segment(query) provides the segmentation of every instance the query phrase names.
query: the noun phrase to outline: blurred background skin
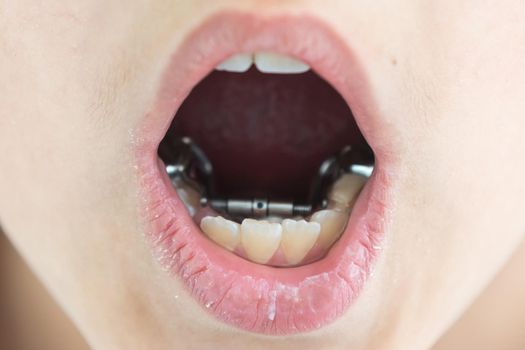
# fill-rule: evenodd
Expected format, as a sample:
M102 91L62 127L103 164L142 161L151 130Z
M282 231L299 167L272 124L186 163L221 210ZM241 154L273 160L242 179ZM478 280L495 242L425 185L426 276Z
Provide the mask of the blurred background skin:
M49 350L88 350L89 347L75 327L52 299L21 258L0 229L0 350ZM431 350L481 349L520 350L525 349L525 310L519 306L525 305L525 244L523 244L513 258L485 291L459 320Z
M75 327L52 299L42 285L36 278L0 230L0 350L31 350L35 349L44 350L85 350L89 348Z

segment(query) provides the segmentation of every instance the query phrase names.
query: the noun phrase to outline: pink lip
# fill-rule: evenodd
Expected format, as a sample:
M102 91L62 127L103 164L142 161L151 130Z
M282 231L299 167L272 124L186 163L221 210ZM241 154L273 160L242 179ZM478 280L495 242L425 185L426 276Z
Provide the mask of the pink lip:
M390 178L386 170L391 161L377 130L379 121L371 108L372 102L363 73L355 57L343 41L325 24L311 17L259 17L255 15L236 13L222 13L211 18L191 34L172 57L165 72L155 105L139 127L136 154L144 205L142 209L146 222L147 234L162 265L185 283L192 296L208 311L222 321L240 328L259 333L280 335L309 331L324 326L342 315L359 295L370 273L385 234L390 202ZM275 268L251 263L218 247L205 238L189 216L173 189L157 156L157 147L167 130L176 111L192 88L221 61L234 53L264 51L285 53L303 60L335 87L350 105L363 134L374 150L376 158L375 171L359 198L343 236L323 260L297 268Z

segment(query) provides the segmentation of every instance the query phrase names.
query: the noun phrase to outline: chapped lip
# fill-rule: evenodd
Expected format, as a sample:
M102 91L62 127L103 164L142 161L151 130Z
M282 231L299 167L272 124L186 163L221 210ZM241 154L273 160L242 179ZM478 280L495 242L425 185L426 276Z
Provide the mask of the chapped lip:
M328 25L316 18L301 16L261 16L243 13L220 13L209 18L191 34L176 50L165 69L154 105L138 127L138 140L135 149L143 201L141 212L144 216L147 235L162 266L185 283L189 292L202 307L223 322L248 331L273 335L283 335L310 331L324 326L340 317L359 296L381 249L389 222L391 177L389 153L381 148L385 144L376 131L379 121L374 112L371 95L368 90L364 73L350 49ZM295 57L307 63L339 92L351 107L360 129L375 153L375 170L357 201L344 233L325 258L312 264L293 268L278 268L254 264L220 248L205 238L188 214L172 186L157 155L158 146L165 134L177 110L193 87L222 61L236 52L272 51Z

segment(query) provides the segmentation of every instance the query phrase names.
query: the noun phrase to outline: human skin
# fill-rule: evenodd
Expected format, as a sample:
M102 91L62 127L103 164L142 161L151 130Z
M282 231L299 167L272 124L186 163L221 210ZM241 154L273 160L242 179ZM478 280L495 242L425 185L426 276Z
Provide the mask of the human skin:
M64 2L4 1L0 7L0 221L10 239L95 349L247 348L417 349L430 347L494 277L524 238L525 187L521 181L525 172L525 117L525 67L520 63L525 54L525 5L518 1L491 2L459 1L381 1L374 4L344 1L207 1L102 1ZM384 129L395 130L396 179L395 202L385 246L361 295L340 319L316 331L281 338L252 334L218 322L193 301L180 281L164 271L152 253L139 212L142 201L134 156L136 129L154 102L167 60L193 29L209 16L222 11L237 11L268 16L292 14L314 16L331 26L352 47L363 63Z

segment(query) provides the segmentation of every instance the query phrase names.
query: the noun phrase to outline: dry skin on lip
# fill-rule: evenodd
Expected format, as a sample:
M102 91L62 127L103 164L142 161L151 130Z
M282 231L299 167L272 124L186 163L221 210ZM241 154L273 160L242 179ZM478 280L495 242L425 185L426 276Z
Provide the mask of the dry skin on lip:
M347 146L367 146L356 122L368 126L371 120L352 115L349 102L351 96L360 115L362 102L368 99L368 91L355 80L364 74L351 52L322 23L298 18L289 21L265 20L255 21L243 17L242 24L222 20L206 24L177 51L169 65L155 109L163 117L145 124L154 143L148 143L147 152L157 151L162 160L167 160L156 146L173 138L190 137L203 151L213 165L213 179L217 184L211 198L266 198L309 203L308 190L320 164ZM141 153L145 174L149 168L152 177L144 178L147 205L152 239L161 264L183 283L202 307L223 322L253 332L268 334L291 334L317 329L341 316L358 297L377 255L371 247L382 239L383 231L377 223L383 216L386 201L375 196L388 185L382 167L376 169L352 209L344 233L325 257L307 265L290 268L278 268L250 262L219 246L202 234L176 194L164 167L170 164ZM213 67L233 52L255 52L267 50L286 53L308 63L314 70L300 74L263 74L252 68L242 74L212 71ZM356 66L349 70L328 63L312 51L318 44L346 62L356 62ZM199 68L190 61L196 52L208 52L203 58L205 63ZM306 43L298 34L304 30L314 33L314 40ZM219 39L224 45L207 51L210 37ZM294 40L267 40L279 37L281 33ZM370 148L366 161L375 159ZM239 25L248 27L240 36ZM175 68L184 74L171 75Z

